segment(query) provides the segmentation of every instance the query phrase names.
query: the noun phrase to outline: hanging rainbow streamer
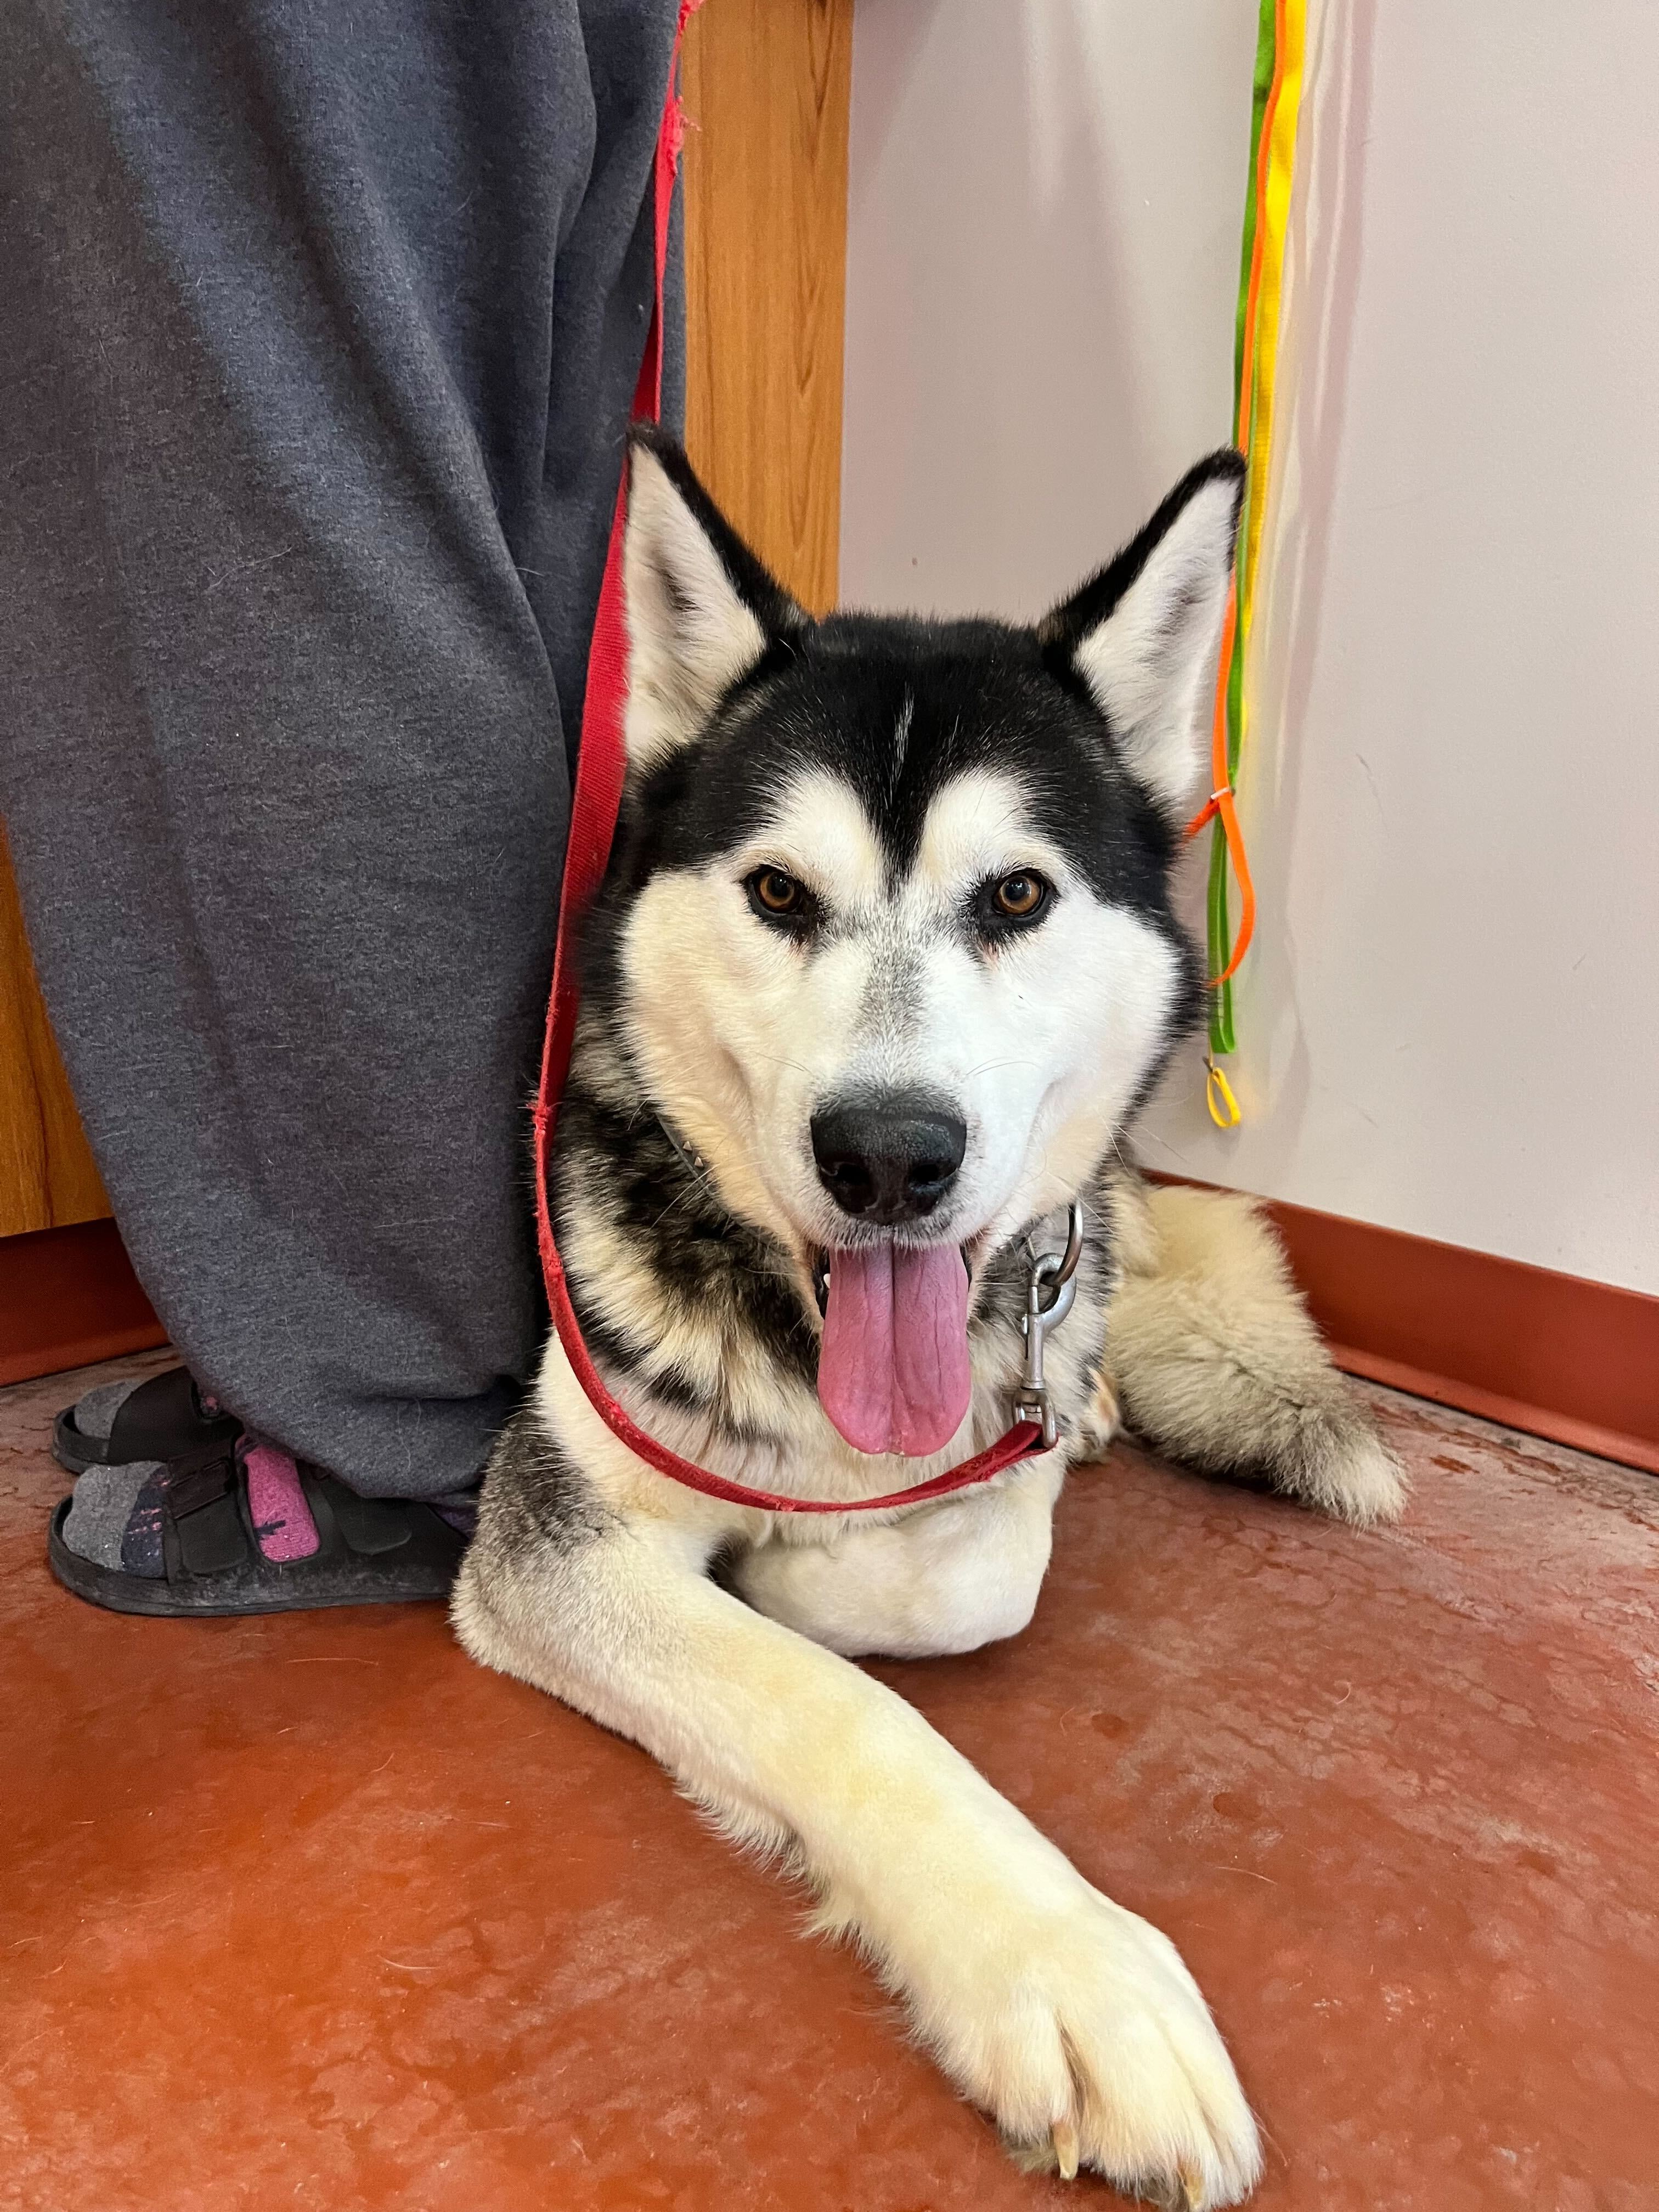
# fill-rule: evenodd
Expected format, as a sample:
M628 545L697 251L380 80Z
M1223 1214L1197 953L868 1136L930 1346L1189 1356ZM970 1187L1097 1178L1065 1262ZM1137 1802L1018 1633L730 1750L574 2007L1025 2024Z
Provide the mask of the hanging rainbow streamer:
M1259 552L1267 498L1284 256L1302 86L1306 0L1260 0L1250 150L1250 187L1245 211L1235 349L1236 441L1246 458L1247 471L1237 559L1235 599L1230 608L1218 681L1215 798L1199 820L1213 819L1208 891L1208 945L1211 976L1209 1101L1212 1115L1223 1127L1235 1124L1239 1113L1212 1055L1236 1049L1231 981L1254 931L1254 898L1231 795L1237 774L1248 721L1243 674L1255 604ZM1229 897L1230 873L1238 878L1242 906L1237 941L1233 942Z

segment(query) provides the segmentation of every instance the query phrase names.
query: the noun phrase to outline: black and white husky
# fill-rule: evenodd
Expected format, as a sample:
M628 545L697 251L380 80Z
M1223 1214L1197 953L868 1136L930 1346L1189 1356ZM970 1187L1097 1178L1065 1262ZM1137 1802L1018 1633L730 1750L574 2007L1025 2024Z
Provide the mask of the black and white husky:
M1085 1225L1074 1307L1046 1346L1058 1442L984 1486L910 1510L817 1519L723 1505L665 1479L633 1455L592 1411L555 1337L531 1401L499 1443L453 1606L460 1640L478 1660L539 1686L648 1748L738 1843L783 1850L818 1896L817 1927L854 1936L951 2076L1028 2155L1176 2206L1234 2203L1259 2173L1257 2130L1201 1995L1169 1940L1097 1891L908 1705L848 1658L962 1652L1025 1627L1048 1563L1053 1507L1069 1466L1099 1454L1119 1420L1196 1466L1267 1483L1360 1522L1399 1511L1401 1471L1321 1349L1270 1233L1244 1201L1145 1185L1122 1165L1115 1141L1201 1006L1200 968L1170 906L1182 818L1204 787L1205 726L1237 522L1241 469L1230 452L1197 465L1126 550L1036 626L804 613L726 525L672 443L643 434L633 444L623 578L631 654L628 783L612 864L584 940L583 1006L551 1170L553 1217L586 1342L613 1393L653 1438L727 1479L795 1496L870 1498L953 1467L1004 1433L1022 1384L1023 1316L1034 1260L1061 1249L1074 1202Z

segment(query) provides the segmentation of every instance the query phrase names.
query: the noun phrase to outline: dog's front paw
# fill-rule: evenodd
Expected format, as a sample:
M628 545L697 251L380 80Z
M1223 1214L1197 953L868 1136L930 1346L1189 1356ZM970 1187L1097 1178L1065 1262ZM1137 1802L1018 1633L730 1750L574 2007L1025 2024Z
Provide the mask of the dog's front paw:
M1080 2166L1096 2169L1127 2194L1184 2212L1237 2203L1251 2191L1261 2169L1257 2130L1228 2056L1200 1992L1171 1942L1077 1879L1077 1899L1068 1909L1036 1914L1017 1907L965 1942L937 2002L918 2002L919 2023L947 2070L969 2096L990 2112L1021 2161L1074 2176Z

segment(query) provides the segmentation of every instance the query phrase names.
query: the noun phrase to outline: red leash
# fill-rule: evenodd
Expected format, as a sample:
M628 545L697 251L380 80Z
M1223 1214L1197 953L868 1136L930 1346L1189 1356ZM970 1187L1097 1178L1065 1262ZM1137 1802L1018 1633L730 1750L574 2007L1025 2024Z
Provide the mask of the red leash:
M617 500L588 665L585 708L558 922L553 981L534 1125L534 1150L539 1246L551 1317L573 1371L590 1403L611 1432L640 1459L694 1491L735 1505L787 1513L848 1514L925 1502L988 1480L1041 1447L1042 1430L1035 1421L1018 1420L994 1445L951 1470L905 1489L855 1500L802 1499L733 1483L681 1457L641 1430L605 1386L582 1339L552 1228L547 1194L549 1158L557 1107L568 1069L580 999L573 970L578 922L600 887L615 831L625 774L624 715L628 692L627 640L622 599L621 553L625 518L626 466ZM684 134L675 82L681 33L699 0L682 0L653 174L655 209L655 303L634 401L634 418L655 422L660 416L662 302L670 205Z

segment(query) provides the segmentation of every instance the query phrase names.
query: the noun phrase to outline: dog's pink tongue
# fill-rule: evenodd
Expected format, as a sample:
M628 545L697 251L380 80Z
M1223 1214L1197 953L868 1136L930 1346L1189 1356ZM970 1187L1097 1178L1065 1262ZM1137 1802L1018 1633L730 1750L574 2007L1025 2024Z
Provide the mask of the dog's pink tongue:
M926 1456L950 1442L967 1411L971 1387L967 1334L969 1277L957 1247L945 1245L908 1251L884 1245L833 1254L818 1372L820 1401L840 1434L861 1452Z

